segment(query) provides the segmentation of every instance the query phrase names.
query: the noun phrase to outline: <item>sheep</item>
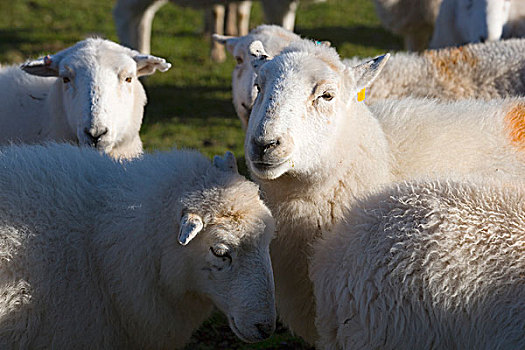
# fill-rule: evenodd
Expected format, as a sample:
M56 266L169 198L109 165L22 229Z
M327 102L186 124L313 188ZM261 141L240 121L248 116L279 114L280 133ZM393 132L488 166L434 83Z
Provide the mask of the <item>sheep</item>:
M21 66L8 66L0 69L0 113L0 145L12 142L37 143L49 140L74 142L83 145L89 145L114 157L125 159L139 156L143 150L139 134L146 97L145 91L138 78L142 76L151 75L157 70L164 72L172 66L161 58L149 55L143 55L110 41L97 38L89 38L53 55L27 62Z
M398 35L403 36L405 49L412 51L422 51L427 47L433 31L434 26L442 0L374 0L377 15L385 28Z
M228 155L214 166L203 156L193 150L144 155L141 159L119 163L91 148L62 144L6 146L0 152L0 296L0 348L115 349L162 349L182 347L189 339L193 330L208 317L214 305L227 315L230 327L243 340L249 342L259 341L269 336L275 328L274 286L269 251L274 225L270 212L260 199L257 186L231 170L234 158Z
M308 262L312 255L311 245L344 218L344 214L361 195L394 181L439 174L478 174L508 179L523 178L525 171L525 140L523 135L525 99L513 98L491 101L466 100L449 102L421 99L387 100L368 106L357 101L356 94L372 83L386 63L387 54L355 67L345 67L334 49L303 40L292 44L272 59L258 40L250 44L257 75L256 88L260 90L251 113L245 139L245 156L251 176L261 187L265 200L277 222L276 235L270 249L274 271L277 309L283 322L310 344L315 344L317 337L315 325L315 302L312 286L308 276Z
M155 14L158 9L168 2L168 0L118 0L113 10L113 16L119 39L122 44L138 50L143 53L150 53L151 25ZM240 4L237 8L239 20L239 35L246 35L248 31L251 1L230 1L208 0L169 0L175 4L199 8L212 6L213 17L211 27L215 33L222 35L225 11L224 3L232 2ZM262 0L266 23L281 25L288 30L294 30L295 14L300 0ZM226 59L224 49L212 42L211 56L214 61L221 62ZM315 2L323 2L327 0L311 0Z
M310 270L315 292L317 316L316 323L320 336L318 348L326 349L525 349L525 210L523 184L491 184L487 181L434 179L413 181L393 185L359 199L338 227L315 242Z
M429 47L432 48L439 48L464 44L498 40L502 37L503 28L509 19L511 0L443 0L440 7L439 14L436 20L434 32Z
M373 103L381 99L390 98L403 98L408 96L437 98L443 100L453 100L470 98L489 99L501 97L525 96L525 59L521 53L525 50L525 39L510 39L509 40L466 45L458 48L447 48L436 50L427 50L420 54L412 53L395 53L387 63L380 76L375 80L367 91L366 103ZM352 66L368 59L354 58L344 60L345 65Z

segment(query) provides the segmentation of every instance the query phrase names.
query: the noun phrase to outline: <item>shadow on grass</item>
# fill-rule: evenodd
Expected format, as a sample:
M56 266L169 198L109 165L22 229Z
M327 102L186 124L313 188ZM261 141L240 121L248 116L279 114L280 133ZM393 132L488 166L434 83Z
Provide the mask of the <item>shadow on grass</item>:
M185 86L161 85L147 86L146 83L146 88L149 100L146 109L144 124L150 124L165 121L177 117L187 119L201 119L216 118L237 119L231 100L231 87L227 86Z
M320 40L330 40L333 46L338 47L345 43L350 43L367 47L379 48L383 50L399 50L404 49L400 38L395 36L381 27L379 26L372 27L366 26L340 27L335 26L333 27L299 28L297 28L297 32L303 36Z

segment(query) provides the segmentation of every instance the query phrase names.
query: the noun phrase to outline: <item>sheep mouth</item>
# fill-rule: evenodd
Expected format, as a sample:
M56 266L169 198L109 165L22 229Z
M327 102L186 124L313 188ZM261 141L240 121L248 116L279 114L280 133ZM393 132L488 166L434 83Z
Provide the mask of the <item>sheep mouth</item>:
M239 328L236 325L234 317L230 316L228 316L228 322L230 327L235 334L243 341L249 343L254 343L266 339L261 337L261 335L257 334L256 336L252 335L247 335L243 334Z
M251 161L250 162L250 167L253 171L254 175L262 179L271 180L275 179L279 177L283 174L287 172L290 168L289 164L291 163L289 159L278 162Z

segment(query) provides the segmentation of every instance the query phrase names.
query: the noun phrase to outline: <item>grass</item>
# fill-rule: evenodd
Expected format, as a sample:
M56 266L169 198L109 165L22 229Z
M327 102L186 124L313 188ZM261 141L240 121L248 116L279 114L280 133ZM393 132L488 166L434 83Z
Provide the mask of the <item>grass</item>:
M141 134L146 151L165 150L175 147L196 148L210 157L232 149L243 165L243 133L231 103L231 73L235 61L230 57L225 63L217 64L209 60L209 39L202 36L203 20L202 12L195 10L168 5L161 8L154 19L152 35L152 53L165 58L173 64L172 69L165 73L153 75L144 82L149 98ZM0 0L0 11L3 15L0 24L0 63L22 63L26 58L37 57L63 49L90 35L97 35L117 41L111 13L113 2L105 0ZM321 40L329 40L342 56L372 56L401 48L401 41L381 28L371 0L330 0L320 4L301 4L297 16L296 32L304 36ZM304 349L308 348L301 340L293 337L280 326L275 335L265 342L248 345L238 341L228 328L224 317L218 312L195 333L187 349ZM263 23L260 5L255 3L251 17L251 27Z

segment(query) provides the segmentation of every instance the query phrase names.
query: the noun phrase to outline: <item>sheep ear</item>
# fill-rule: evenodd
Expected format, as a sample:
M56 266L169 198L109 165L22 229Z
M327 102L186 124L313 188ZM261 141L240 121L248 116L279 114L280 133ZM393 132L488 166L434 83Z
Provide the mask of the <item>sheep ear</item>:
M153 74L157 70L164 72L171 68L171 64L167 62L162 58L150 55L145 54L141 54L134 51L135 56L131 57L136 61L137 67L137 77Z
M257 40L254 40L249 46L249 47L248 51L252 58L251 59L251 64L257 73L259 69L263 64L272 59L269 55L265 50L263 45L261 41Z
M239 41L240 37L228 36L216 34L212 34L212 40L223 45L225 45L227 50L232 54L233 54L234 49L237 44Z
M227 151L223 157L216 155L213 160L213 165L223 171L238 173L237 163L235 157L232 152L228 151Z
M391 55L387 53L387 54L380 56L359 65L351 68L347 68L348 72L353 78L353 83L355 88L356 89L352 91L359 91L369 86L377 77L381 71L384 67L390 56Z
M47 77L58 77L59 75L58 64L58 60L53 57L48 55L48 56L43 57L36 60L30 61L23 64L20 68L29 74L38 76Z
M185 246L201 231L203 227L203 223L202 219L199 215L195 214L187 213L182 216L180 223L180 227L178 241L181 245Z

